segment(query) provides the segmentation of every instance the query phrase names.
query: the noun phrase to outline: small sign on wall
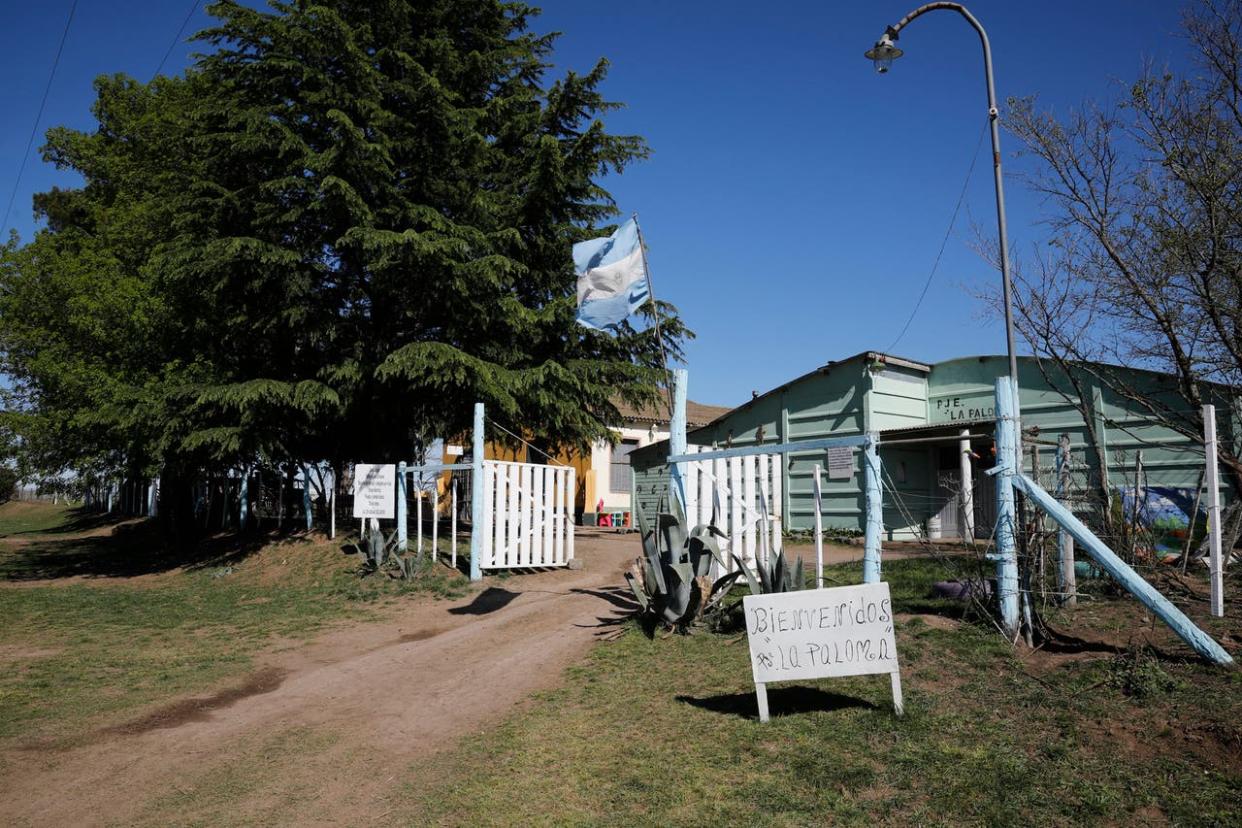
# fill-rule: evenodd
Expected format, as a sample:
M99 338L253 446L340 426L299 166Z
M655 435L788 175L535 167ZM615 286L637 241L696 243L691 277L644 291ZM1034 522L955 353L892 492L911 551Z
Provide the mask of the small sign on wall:
M357 463L354 468L354 498L353 517L360 518L390 519L395 517L395 498L396 466L392 464L369 464Z
M842 447L835 446L827 448L827 477L831 480L848 480L854 477L854 449L848 446Z
M903 709L890 591L887 582L762 595L746 595L743 600L752 668L761 722L769 719L766 686L769 682L888 673L891 677L894 710L901 716Z
M464 451L463 446L450 444L445 446L445 454L450 457L458 457L462 455Z

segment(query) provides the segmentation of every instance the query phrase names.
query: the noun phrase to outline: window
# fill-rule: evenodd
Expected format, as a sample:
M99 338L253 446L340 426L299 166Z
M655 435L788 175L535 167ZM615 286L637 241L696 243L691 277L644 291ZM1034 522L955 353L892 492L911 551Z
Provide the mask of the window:
M629 493L632 480L632 471L630 463L630 453L639 446L637 440L624 440L612 447L610 470L610 491L616 493Z

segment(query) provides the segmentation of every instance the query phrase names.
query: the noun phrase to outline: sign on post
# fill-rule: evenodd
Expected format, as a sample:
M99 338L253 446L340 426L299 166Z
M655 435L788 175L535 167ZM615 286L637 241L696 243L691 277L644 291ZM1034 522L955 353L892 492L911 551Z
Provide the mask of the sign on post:
M848 480L853 478L854 472L854 451L852 447L835 446L827 448L827 475L829 480Z
M396 466L392 464L369 464L357 463L354 472L354 498L353 517L359 518L394 519L396 474Z
M769 719L766 685L771 682L884 673L890 674L895 713L902 715L903 706L891 600L888 583L879 583L761 595L746 595L743 600L752 668L761 722Z

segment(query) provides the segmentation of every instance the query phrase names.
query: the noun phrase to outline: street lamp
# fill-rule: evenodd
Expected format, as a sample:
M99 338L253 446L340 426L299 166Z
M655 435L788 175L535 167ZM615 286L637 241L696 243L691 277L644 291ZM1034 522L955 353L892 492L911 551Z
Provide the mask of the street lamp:
M962 4L951 2L932 2L917 8L894 25L887 28L884 34L864 56L873 61L878 73L888 73L893 60L902 56L903 51L895 46L902 29L914 20L927 12L941 10L956 11L978 32L983 49L993 160L995 190L998 222L998 231L1003 287L1003 296L1009 367L1009 371L1016 392L1018 385L1011 300L1011 282L1006 220L1005 216L998 119L999 114L995 94L990 44L985 31L977 19Z

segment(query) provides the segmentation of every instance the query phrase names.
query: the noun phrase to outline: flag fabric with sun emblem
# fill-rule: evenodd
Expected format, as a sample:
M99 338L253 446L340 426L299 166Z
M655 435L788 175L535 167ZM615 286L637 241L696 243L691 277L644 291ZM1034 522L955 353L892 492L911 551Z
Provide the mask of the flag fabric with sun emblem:
M619 324L649 299L649 288L638 226L635 219L630 219L619 227L612 235L579 243L573 246L573 257L577 279L578 322L589 329L601 330Z

